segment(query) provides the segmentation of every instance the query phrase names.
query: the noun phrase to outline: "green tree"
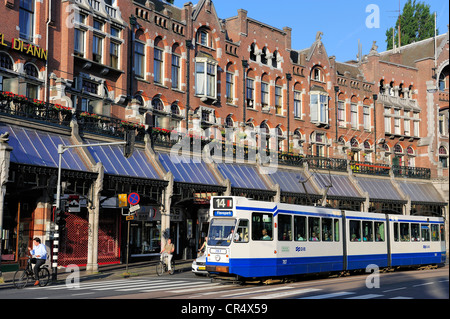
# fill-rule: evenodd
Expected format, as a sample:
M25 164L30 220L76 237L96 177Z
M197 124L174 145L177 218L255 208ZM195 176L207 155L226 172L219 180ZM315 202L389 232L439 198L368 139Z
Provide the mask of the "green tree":
M393 47L393 37L397 48L399 45L399 38L398 36L399 22L401 27L401 45L403 46L415 42L429 38L434 36L434 13L430 13L430 5L426 4L423 2L419 2L408 0L403 9L403 11L396 23L395 28L389 28L386 32L386 36L387 50L391 50ZM438 30L436 34L439 34Z

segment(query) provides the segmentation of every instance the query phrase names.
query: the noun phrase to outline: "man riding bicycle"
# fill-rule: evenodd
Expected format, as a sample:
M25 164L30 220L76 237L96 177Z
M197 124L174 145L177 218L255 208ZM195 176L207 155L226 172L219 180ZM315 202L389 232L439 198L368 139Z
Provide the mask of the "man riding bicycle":
M173 256L172 253L173 253L175 249L174 244L171 243L171 239L169 238L167 241L166 245L164 247L161 251L161 257L163 261L166 255L167 257L167 261L168 269L169 273L172 269L171 268L171 261Z
M47 257L47 253L45 245L41 244L41 242L40 238L36 237L33 240L33 249L30 248L32 247L28 247L30 254L35 256L35 257L34 259L33 257L31 262L35 264L34 271L36 281L34 285L37 286L39 283L39 272L42 265L45 264Z

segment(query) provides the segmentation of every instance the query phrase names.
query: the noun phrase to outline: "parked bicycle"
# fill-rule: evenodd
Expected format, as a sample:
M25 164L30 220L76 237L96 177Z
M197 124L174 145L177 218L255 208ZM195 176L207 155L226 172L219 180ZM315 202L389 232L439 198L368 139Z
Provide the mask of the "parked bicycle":
M27 265L25 269L16 271L14 275L13 281L14 285L17 289L22 289L27 286L28 281L33 280L39 280L39 287L43 287L48 285L50 281L50 272L47 265L40 266L39 275L39 279L35 278L35 277L32 265L32 259L30 255L27 261Z
M156 266L156 272L158 276L160 276L167 272L171 275L173 275L175 270L175 264L173 259L172 257L171 264L171 269L169 272L168 267L168 263L167 262L168 256L167 254L163 254L161 257L160 261Z

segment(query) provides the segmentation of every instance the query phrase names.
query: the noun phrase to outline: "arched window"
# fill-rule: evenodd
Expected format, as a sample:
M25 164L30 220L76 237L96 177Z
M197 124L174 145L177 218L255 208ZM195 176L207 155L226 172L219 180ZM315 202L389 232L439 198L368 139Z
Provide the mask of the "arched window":
M155 41L154 50L154 82L159 84L163 84L164 72L164 67L163 69L164 63L164 46L163 42L161 38L157 38Z
M273 54L272 61L272 65L274 68L278 68L278 53L276 50Z
M180 47L177 43L172 46L172 60L171 64L172 64L171 68L172 84L172 88L175 89L181 89L181 52Z
M380 85L379 88L380 94L385 94L385 82L383 79L380 81Z
M311 79L316 81L325 82L325 76L324 72L322 68L318 66L317 66L313 68L311 72Z
M283 115L283 99L282 86L282 82L280 78L277 78L275 84L275 102L276 114L279 115Z
M24 68L25 74L32 77L37 78L39 77L39 72L37 68L37 67L30 63L27 63Z
M165 112L164 111L164 105L161 99L159 98L154 98L152 101L152 106L155 111Z
M261 59L261 63L266 65L268 64L267 51L267 47L264 47L262 50Z
M0 67L5 68L3 69L13 70L13 61L10 56L6 53L4 52L0 52Z
M254 43L252 43L250 47L250 60L252 61L256 61L256 44Z
M449 165L449 156L447 148L443 146L442 145L439 149L439 160L441 163L443 168L448 169Z
M228 128L233 128L234 126L234 120L232 119L232 115L228 115L226 118L225 122L225 126Z

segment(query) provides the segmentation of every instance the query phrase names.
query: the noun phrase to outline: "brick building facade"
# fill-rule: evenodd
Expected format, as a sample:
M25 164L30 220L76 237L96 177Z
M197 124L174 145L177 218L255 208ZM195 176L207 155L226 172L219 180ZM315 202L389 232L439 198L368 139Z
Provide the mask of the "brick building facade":
M74 194L83 201L80 211L71 213L65 236L67 241L78 242L61 253L65 263L85 264L95 269L99 263L119 262L124 255L125 224L117 215L116 205L107 203L119 194L135 191L143 195L144 205L161 207L162 212L135 223L132 232L133 256L151 256L157 252L162 237L175 236L180 258L191 257L204 232L205 212L208 207L207 198L213 194L247 195L254 198L377 211L393 211L400 214L448 214L448 117L448 33L386 52L379 52L375 42L370 52L355 61L339 62L327 52L322 32L318 31L309 48L292 48L290 27L279 29L251 18L246 10L240 8L234 17L220 19L212 1L204 0L179 7L157 0L75 0L59 1L5 0L0 5L0 18L12 22L0 27L0 85L1 97L0 132L9 131L12 150L1 150L12 164L2 166L3 228L3 256L5 261L18 262L22 244L35 235L50 238L51 229L57 137L66 145L121 139L125 128L137 128L137 155L127 162L117 156L116 149L83 148L73 152L73 164L65 158L63 180L68 184L66 194ZM210 142L204 130L209 128L222 133L228 128L235 129L230 142L235 152L241 147L247 152L262 139L275 135L278 140L271 150L276 150L282 172L312 176L308 191L290 189L275 175L256 174L261 183L239 184L225 164L200 163L206 169L197 180L179 172L166 156L173 143L170 131L183 132ZM45 148L54 160L44 158L44 146L32 152L21 141L24 137L35 143L49 138L55 145ZM387 182L398 195L378 194L370 188ZM322 176L331 169L335 176L334 189L330 190ZM260 166L247 159L243 167L250 170ZM198 168L190 159L185 164ZM20 197L29 190L29 198Z

